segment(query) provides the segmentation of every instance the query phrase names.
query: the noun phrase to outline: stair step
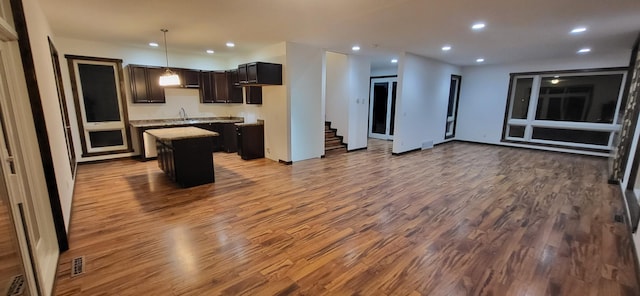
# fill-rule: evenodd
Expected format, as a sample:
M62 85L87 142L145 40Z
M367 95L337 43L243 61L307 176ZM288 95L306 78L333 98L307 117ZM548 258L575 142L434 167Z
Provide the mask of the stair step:
M325 151L328 151L341 149L345 149L346 152L346 147L341 145L342 146L333 146L325 147Z
M325 125L325 152L332 154L339 154L347 152L347 147L342 142L342 138L337 135L337 129L333 129L327 122Z

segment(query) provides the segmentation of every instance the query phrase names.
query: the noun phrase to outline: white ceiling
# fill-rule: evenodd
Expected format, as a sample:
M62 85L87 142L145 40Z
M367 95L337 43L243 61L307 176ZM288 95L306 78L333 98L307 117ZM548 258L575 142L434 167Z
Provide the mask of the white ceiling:
M140 46L152 41L163 43L160 28L169 28L168 41L170 50L204 55L204 49L215 49L217 56L223 57L258 49L264 46L284 41L298 42L313 45L337 52L350 53L352 45L357 44L362 48L358 54L371 55L383 64L404 51L410 52L458 65L473 65L477 57L484 57L487 63L499 63L546 58L561 58L575 55L577 50L583 47L592 47L592 54L618 53L630 49L640 30L640 0L443 0L190 0L186 1L150 0L125 1L121 0L40 0L56 36ZM486 22L486 28L479 32L472 31L469 26L478 21ZM579 35L572 35L568 32L576 26L587 26L588 31ZM224 47L227 41L235 41L236 47L232 49ZM446 53L440 50L446 43L454 48Z

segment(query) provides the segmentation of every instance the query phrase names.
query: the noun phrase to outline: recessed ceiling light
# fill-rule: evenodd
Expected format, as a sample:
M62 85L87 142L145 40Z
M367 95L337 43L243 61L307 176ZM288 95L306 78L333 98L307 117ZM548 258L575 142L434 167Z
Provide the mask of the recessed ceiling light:
M236 46L235 45L233 42L228 42L227 41L226 46L231 48Z
M452 47L448 45L446 45L442 47L442 51L448 51L452 49Z
M581 54L585 54L590 52L592 50L589 48L583 48L577 51L579 52L576 53Z
M484 28L485 28L485 24L483 23L476 23L474 24L473 24L471 28L474 30L480 30Z
M391 63L398 63L398 59L393 59L392 58Z
M551 82L553 84L558 84L560 80L558 79L552 79Z
M555 75L554 78L559 78L560 76L559 75Z
M577 27L570 31L571 34L575 34L584 32L588 29L585 27Z
M148 45L152 47L157 47L160 45L158 43L154 42L150 42Z
M360 49L360 47L356 45L352 47L352 50L355 51L359 51Z
M483 58L480 58L476 59L477 64L478 63L481 63L485 61L485 59Z
M208 49L207 51L206 49L206 53L211 54L215 53L215 51L214 50Z

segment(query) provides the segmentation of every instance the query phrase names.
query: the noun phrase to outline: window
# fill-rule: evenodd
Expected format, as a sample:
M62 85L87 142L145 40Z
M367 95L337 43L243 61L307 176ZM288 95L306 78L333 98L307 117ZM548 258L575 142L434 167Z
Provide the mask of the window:
M459 94L460 88L461 76L456 75L452 75L451 78L449 97L448 102L447 115L445 129L445 139L452 139L455 135L455 130L457 114L457 108L459 100Z
M67 55L72 83L74 87L74 101L78 115L78 124L80 131L80 138L82 145L83 157L131 152L130 138L125 97L122 88L122 60Z
M594 150L608 153L612 149L613 133L619 129L617 119L620 114L622 95L627 72L623 69L615 69L610 71L598 71L543 73L511 74L511 86L502 141L515 142L524 142L535 145L549 145L581 150Z

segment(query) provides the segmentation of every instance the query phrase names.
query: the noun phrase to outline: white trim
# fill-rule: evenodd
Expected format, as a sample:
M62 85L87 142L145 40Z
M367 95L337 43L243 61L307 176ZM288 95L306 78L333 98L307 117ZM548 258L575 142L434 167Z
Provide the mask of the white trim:
M484 144L503 146L509 147L526 148L538 150L569 153L582 155L586 155L604 157L610 157L610 153L598 152L582 150L577 150L546 146L534 145L528 145L525 143L521 144L517 143L504 142L494 143L475 141L464 140L464 142L468 142Z
M373 138L385 140L392 140L394 135L391 135L391 121L392 117L391 110L392 108L393 84L395 81L397 86L397 77L385 77L383 78L372 78L370 85L370 93L369 116L369 120L368 137ZM387 101L386 99L387 104L386 121L385 134L374 133L372 132L373 122L373 110L374 106L373 99L375 83L388 83Z
M0 18L0 40L3 41L15 41L18 39L17 34L14 27L9 24L5 19Z
M570 147L593 149L611 150L612 148L613 147L603 145L591 144L580 143L568 142L555 141L551 140L536 139L532 139L528 142L535 143L545 144L556 145L560 145Z

